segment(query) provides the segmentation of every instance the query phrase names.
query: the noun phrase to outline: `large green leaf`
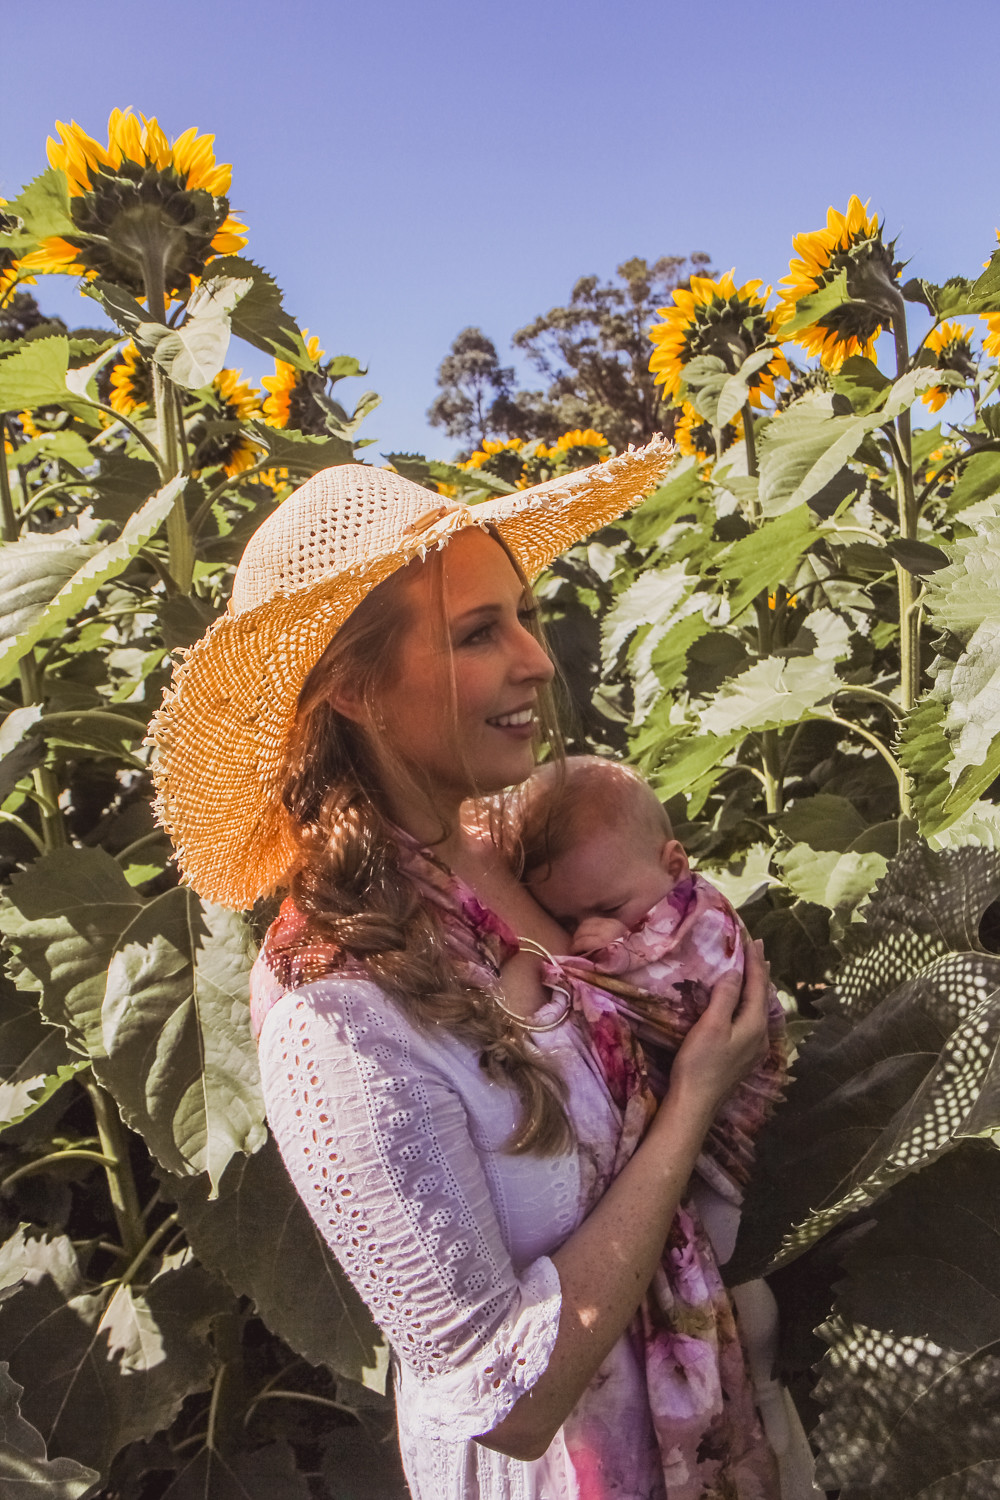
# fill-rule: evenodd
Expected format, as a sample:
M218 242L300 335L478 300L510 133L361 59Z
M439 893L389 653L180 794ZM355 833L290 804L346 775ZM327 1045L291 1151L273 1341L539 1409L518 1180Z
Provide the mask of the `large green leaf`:
M12 966L20 988L40 992L42 1015L66 1031L74 1048L93 1057L104 1053L101 1013L109 965L119 939L142 906L141 899L129 884L119 864L101 848L66 847L44 855L11 880L0 903L0 929L15 960Z
M775 856L785 884L799 898L834 910L854 908L886 872L887 859L878 852L832 851L819 851L803 841Z
M175 888L146 904L119 938L109 964L101 1017L103 1047L94 1071L116 1099L125 1118L163 1165L174 1174L208 1172L214 1192L233 1153L255 1151L266 1138L256 1050L249 1023L248 976L253 957L247 926L240 916L221 907L203 904L189 888Z
M32 994L17 991L5 975L0 974L0 1130L18 1122L34 1111L86 1064L86 1060L70 1053L63 1030L45 1023L40 1014L37 1000Z
M217 1282L195 1262L169 1261L146 1286L88 1285L81 1276L71 1242L66 1237L39 1238L23 1227L0 1248L0 1285L20 1284L15 1294L0 1302L0 1357L9 1360L12 1376L25 1386L22 1413L40 1433L49 1451L66 1455L105 1474L115 1453L128 1443L147 1438L171 1423L186 1396L209 1386L217 1361L206 1340L212 1318L231 1305Z
M61 460L77 468L83 469L94 463L96 456L80 433L70 430L43 433L39 436L23 444L8 459L9 467L19 466L25 468L36 460Z
M756 350L746 358L740 367L739 371L729 377L721 387L715 414L715 422L720 428L731 422L749 398L750 383L755 375L774 358L775 347L771 346Z
M947 509L949 514L957 517L970 506L1000 494L1000 453L992 451L975 452L956 470L958 477L947 500Z
M279 1440L257 1449L246 1449L226 1454L205 1447L184 1467L163 1494L162 1500L309 1500L312 1493L306 1478L296 1467L295 1453L287 1442ZM362 1477L361 1482L366 1489L366 1481Z
M211 261L212 274L251 282L249 288L234 309L232 316L232 330L235 335L259 349L304 371L315 369L315 362L307 351L303 337L295 320L284 309L281 290L269 274L249 259L238 256L224 256ZM362 373L357 361L353 361L353 367L334 371L334 375Z
M68 339L63 334L31 341L17 352L0 361L0 411L16 411L50 405L59 405L85 417L93 414L93 404L84 397L71 391L66 382L69 366L70 348Z
M364 1304L342 1272L288 1178L272 1138L251 1157L235 1157L228 1167L217 1199L209 1200L206 1178L164 1179L163 1193L177 1202L179 1215L199 1260L225 1278L236 1294L250 1296L267 1325L307 1359L378 1391L384 1390L387 1362L387 1349Z
M817 537L815 517L804 504L776 518L765 520L762 525L730 545L719 568L719 580L735 585L729 592L731 619L736 620L764 590L774 592L777 585L788 580Z
M88 604L99 587L121 573L166 520L186 481L178 475L147 501L138 512L131 516L117 539L85 553L54 549L46 563L47 571L40 572L40 559L45 547L35 535L0 547L0 578L28 573L32 579L23 591L30 594L30 603L15 617L0 615L0 687L16 675L19 661L40 640L55 633L64 623ZM67 576L68 563L74 563L74 570Z
M782 325L782 333L789 336L821 319L851 300L847 285L847 268L838 270L828 282L813 293L798 300L792 318Z
M0 1365L0 1486L5 1500L73 1500L77 1500L100 1479L100 1473L69 1458L50 1459L47 1455L45 1441L40 1432L22 1417L19 1404L24 1389L12 1379L5 1363Z
M879 1207L876 1223L846 1257L846 1278L838 1284L834 1313L820 1331L830 1345L814 1395L825 1408L814 1436L820 1449L819 1481L840 1492L841 1500L993 1500L1000 1480L1000 1157L994 1148L970 1143L900 1184Z
M760 445L760 502L765 516L778 516L811 499L839 472L865 439L872 425L872 418L865 416L834 416L832 408L832 397L823 394L804 398L773 418L762 437Z
M714 700L701 714L701 728L708 733L721 736L739 730L755 732L799 723L843 686L831 661L814 655L798 657L765 657L722 685Z
M142 322L135 331L136 340L151 356L175 384L189 390L199 390L209 385L224 366L231 337L231 316L236 305L252 286L252 281L216 275L214 273L200 284L190 298L184 320L177 329L156 323Z
M1000 957L986 951L978 934L984 912L1000 895L1000 853L970 846L936 853L915 841L894 861L866 907L864 922L850 925L846 940L851 950L823 1004L825 1016L800 1051L787 1101L760 1139L759 1175L745 1211L732 1271L736 1279L768 1264L791 1260L845 1218L877 1202L894 1184L952 1150L987 1084L993 1092L994 1056L1000 1033ZM1000 1114L985 1119L981 1111L973 1122L979 1131L1000 1126Z
M20 256L36 246L41 239L51 236L62 236L75 233L75 226L70 214L70 204L66 174L51 166L26 186L16 198L6 205L5 212L12 217L22 219L24 228L5 238L7 246Z
M679 517L686 514L697 515L706 500L711 494L711 489L701 476L701 464L691 456L678 461L671 470L670 478L647 497L627 522L628 531L639 546L652 546Z
M275 466L286 468L296 476L308 477L323 468L354 461L355 456L352 444L339 436L314 437L288 430L271 427L259 422L246 423L245 431L265 450L260 456L260 461L267 457Z

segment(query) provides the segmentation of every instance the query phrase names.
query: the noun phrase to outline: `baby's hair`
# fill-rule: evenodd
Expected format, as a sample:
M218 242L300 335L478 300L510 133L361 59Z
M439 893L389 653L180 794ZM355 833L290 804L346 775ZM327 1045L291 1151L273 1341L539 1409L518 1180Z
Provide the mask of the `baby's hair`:
M596 828L627 829L643 837L651 834L672 838L672 829L666 811L647 782L638 773L624 764L597 756L576 756L540 767L517 792L512 811L521 850L523 879L549 869L582 837Z

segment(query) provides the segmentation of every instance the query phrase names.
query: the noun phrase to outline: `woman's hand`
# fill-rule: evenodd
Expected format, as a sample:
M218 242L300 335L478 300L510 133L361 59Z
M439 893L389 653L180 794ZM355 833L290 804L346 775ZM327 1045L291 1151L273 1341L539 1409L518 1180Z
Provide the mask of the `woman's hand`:
M708 1111L709 1119L741 1080L763 1061L768 1049L768 1000L769 974L761 943L745 939L743 983L736 974L724 976L713 988L708 1005L683 1042L672 1065L670 1091L681 1091L697 1100Z

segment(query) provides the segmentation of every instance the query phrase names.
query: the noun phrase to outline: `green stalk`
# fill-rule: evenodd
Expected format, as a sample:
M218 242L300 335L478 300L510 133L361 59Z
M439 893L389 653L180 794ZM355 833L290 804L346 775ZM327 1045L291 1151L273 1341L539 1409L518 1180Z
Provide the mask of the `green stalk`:
M146 1241L141 1208L128 1154L127 1136L115 1103L102 1086L92 1079L85 1084L92 1105L102 1154L108 1160L105 1169L114 1214L124 1250L130 1263L138 1256Z
M154 406L157 429L157 443L162 459L164 477L171 477L181 472L181 454L177 412L173 391L166 373L155 360L151 360ZM193 579L194 559L193 539L187 517L183 492L177 496L167 521L169 572L182 593L190 593ZM166 320L166 299L162 253L158 247L150 247L143 258L143 277L150 317L155 322L164 324Z
M51 767L43 765L33 769L32 780L37 794L43 847L47 851L64 846L68 843L64 820L58 806L59 788ZM0 453L0 536L4 542L16 542L20 532L19 520L14 508L5 453ZM34 653L29 651L18 663L23 705L44 704L44 695ZM4 439L9 433L7 414L0 414L0 451L4 448ZM9 432L10 440L14 444L13 432Z
M895 562L900 620L900 672L901 706L904 712L912 709L920 693L920 604L914 575ZM894 447L893 457L895 466L900 539L915 539L917 532L917 509L913 478L911 424L909 410L903 410L896 420L897 443ZM898 379L908 369L909 361L905 308L902 296L895 293L892 318ZM902 818L912 818L912 801L908 775L904 773L900 780L900 809Z
M761 732L761 756L766 808L769 815L776 815L783 810L783 795L782 759L778 734L774 729ZM768 593L766 589L755 601L758 631L758 650L761 658L771 654L774 642L774 623L771 619L768 604ZM751 405L748 399L742 409L748 473L752 478L759 474L756 451L753 416ZM762 519L759 504L753 503L750 519L752 527L759 527Z

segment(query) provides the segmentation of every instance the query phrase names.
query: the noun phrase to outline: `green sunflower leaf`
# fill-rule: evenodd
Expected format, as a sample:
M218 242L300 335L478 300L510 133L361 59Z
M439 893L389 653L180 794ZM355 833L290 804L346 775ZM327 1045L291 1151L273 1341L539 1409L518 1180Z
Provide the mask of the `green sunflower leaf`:
M882 373L874 362L864 356L851 356L832 377L832 385L835 392L849 400L855 413L862 415L869 413L878 405L884 393L891 384L889 378Z
M9 216L23 220L23 228L3 237L3 244L20 257L35 247L45 237L72 235L77 232L70 213L70 201L65 173L54 168L49 168L24 188L16 199L7 204L4 211Z
M299 327L283 306L283 294L274 279L263 269L247 258L233 255L220 257L211 262L210 269L213 275L249 282L249 287L232 312L232 333L255 347L304 371L316 369L316 363L309 354ZM358 361L345 355L330 361L331 365L343 366L329 372L333 378L364 373Z
M819 851L809 843L797 843L787 850L779 852L775 857L785 885L800 899L835 910L853 910L887 870L887 859L877 852L861 853L850 851Z
M37 999L32 995L15 989L10 980L0 975L0 1107L0 1130L19 1122L33 1112L86 1064L86 1060L70 1053L63 1030L45 1023L40 1014Z
M48 1458L44 1439L39 1431L21 1415L20 1401L25 1389L10 1377L8 1365L0 1363L0 1487L6 1500L37 1500L43 1495L49 1500L79 1500L101 1477L97 1471L68 1458Z
M0 1248L0 1273L5 1284L20 1283L16 1292L0 1303L0 1358L9 1359L11 1376L25 1385L22 1414L39 1431L49 1451L59 1452L105 1475L116 1453L128 1443L145 1440L171 1423L187 1395L207 1389L218 1363L207 1339L212 1319L232 1306L229 1299L203 1268L191 1262L165 1265L143 1289L113 1283L90 1287L81 1275L72 1244L66 1237L35 1238L23 1227Z
M719 580L734 585L729 594L730 619L736 621L762 591L770 591L790 577L817 537L815 515L804 505L766 521L754 531L732 543L724 557L718 573Z
M179 1216L199 1261L225 1279L237 1295L251 1297L265 1323L306 1359L377 1391L384 1392L389 1352L366 1307L338 1265L285 1171L272 1137L250 1157L236 1156L227 1169L217 1198L210 1200L206 1178L162 1178L164 1195L177 1203Z
M239 279L212 274L199 285L188 303L184 320L179 328L173 329L154 322L144 321L135 329L135 339L175 384L189 390L200 390L209 385L224 366L231 338L231 314L253 285L249 278Z
M66 382L69 365L69 340L64 336L58 335L25 342L19 351L0 361L0 411L32 410L45 405L58 405L87 417L93 414L93 404L68 389Z
M203 1447L177 1474L163 1495L163 1500L257 1500L309 1500L313 1492L304 1474L297 1468L295 1451L285 1439L278 1439L258 1448L221 1452L214 1448ZM363 1480L364 1496L378 1500L371 1488L370 1469ZM355 1494L353 1479L348 1479L349 1490L341 1494Z
M32 535L0 547L0 582L16 587L13 602L9 593L0 611L0 687L16 675L19 661L38 641L51 635L91 601L97 588L119 574L166 520L186 480L178 475L131 516L117 539L100 547L66 540L59 546L51 545L59 533L47 537Z
M110 854L98 848L70 847L50 852L13 877L0 900L0 930L13 959L11 969L20 990L39 993L43 1018L65 1030L76 1053L93 1056L105 1053L100 1013L107 983L107 971L119 940L143 904Z
M142 907L118 939L108 965L101 1015L102 1048L94 1070L116 1099L127 1123L140 1134L157 1159L176 1176L208 1172L213 1197L232 1155L258 1150L266 1135L255 1044L249 1024L249 972L254 955L245 921L237 914L201 901L188 887L169 890Z
M931 544L908 538L893 538L888 541L887 550L893 560L907 571L918 576L927 576L947 566L949 556L941 549Z
M1000 310L1000 249L992 253L989 263L972 287L970 295L970 302L977 312Z
M846 852L853 842L864 833L867 826L852 802L844 797L823 792L796 802L777 818L777 828L794 843L804 843L816 850Z
M108 519L121 526L155 493L159 485L159 473L156 465L149 460L115 454L106 457L102 456L98 473L95 477L94 489L87 493L94 513L99 519Z
M725 736L741 730L743 734L797 724L842 687L843 683L836 673L834 662L813 656L783 658L774 656L762 659L737 676L722 684L712 703L701 713L701 727L711 735Z
M297 477L306 478L323 468L353 461L354 449L350 443L339 437L312 437L289 430L270 427L261 422L246 423L246 431L253 440L259 443L276 467L286 468Z
M794 316L780 328L783 335L790 335L796 333L818 321L825 319L829 314L851 300L848 290L846 269L841 269L819 290L797 301Z
M985 950L978 934L985 910L1000 896L1000 853L970 846L936 853L915 840L895 859L871 896L863 919L848 928L848 954L823 1002L824 1016L801 1049L787 1101L760 1137L756 1191L747 1204L733 1265L726 1270L735 1282L767 1265L790 1261L850 1215L879 1201L894 1185L952 1150L980 1095L993 1076L1000 1031L1000 958Z
M974 452L960 467L950 471L959 475L946 502L948 513L954 517L970 506L1000 494L1000 452Z
M80 433L69 430L46 433L21 445L9 460L9 464L25 468L37 460L48 461L61 460L78 469L84 469L96 463L96 456Z
M750 383L753 377L772 360L776 351L774 346L756 350L745 359L738 372L730 376L721 387L714 419L717 426L722 427L731 422L749 398Z
M110 318L125 333L133 337L140 325L147 322L149 317L148 311L123 288L100 278L82 282L82 292L98 301Z
M19 781L39 763L44 753L41 739L33 731L42 712L41 705L27 705L8 714L0 727L0 804L4 801Z
M712 495L712 488L701 477L702 466L694 457L686 456L674 465L670 478L649 496L627 521L627 528L637 545L644 547L653 545L678 519L687 514L695 517Z
M833 479L856 452L875 423L870 416L833 416L831 396L822 395L804 398L773 418L762 437L759 456L760 476L760 502L765 515L775 517L793 509L816 495Z

